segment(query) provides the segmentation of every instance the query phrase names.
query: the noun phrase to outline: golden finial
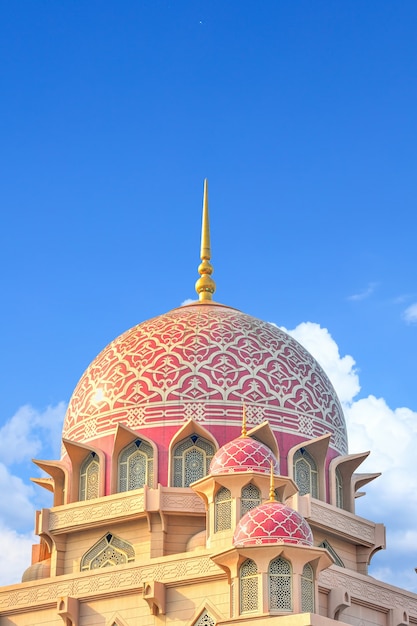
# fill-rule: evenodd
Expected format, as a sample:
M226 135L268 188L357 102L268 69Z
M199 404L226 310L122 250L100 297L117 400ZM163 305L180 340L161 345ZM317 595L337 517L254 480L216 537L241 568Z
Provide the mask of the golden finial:
M209 220L208 199L208 182L205 178L204 183L203 214L202 219L201 252L200 257L202 261L198 268L198 270L200 277L197 281L195 287L201 301L212 301L212 295L215 291L215 283L211 276L213 272L213 268L210 262L211 257L210 236Z
M242 411L242 424L241 437L245 437L247 436L246 419L246 406L247 405L243 404Z
M269 501L273 502L276 501L275 489L274 480L274 465L272 460L271 459L270 466L271 469L270 474L270 486L269 497Z

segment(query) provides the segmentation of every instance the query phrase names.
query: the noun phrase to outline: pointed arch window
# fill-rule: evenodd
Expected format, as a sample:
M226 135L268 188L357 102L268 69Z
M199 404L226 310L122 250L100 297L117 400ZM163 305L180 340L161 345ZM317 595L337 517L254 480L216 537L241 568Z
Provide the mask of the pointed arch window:
M294 455L294 479L299 489L300 495L304 495L310 493L314 498L318 498L318 474L316 462L310 454L303 448L300 448Z
M331 545L327 540L324 540L324 541L320 543L318 547L323 548L325 548L330 554L334 560L336 565L340 567L345 567L345 566L342 560L334 549Z
M314 613L314 573L311 564L307 563L304 567L301 577L301 608L302 612L307 612Z
M292 611L292 571L291 564L286 560L280 557L270 562L268 571L269 587L270 610L288 611Z
M258 610L258 573L256 564L252 559L247 559L241 565L239 574L240 584L240 612L244 613Z
M250 483L242 488L241 493L241 507L240 509L241 513L241 517L250 510L254 509L261 504L261 494L259 489L254 484Z
M193 626L215 626L215 620L211 617L207 611L208 610L204 610Z
M154 465L153 458L153 449L150 444L140 439L136 440L123 449L119 455L118 480L118 491L121 492L142 488L146 485L152 488L153 484Z
M218 532L231 529L231 511L232 499L230 490L224 487L221 487L215 496L215 532Z
M187 487L192 483L207 475L210 463L215 453L215 449L212 443L205 439L195 434L179 442L175 447L173 451L173 487Z
M80 571L90 570L122 564L130 562L134 560L135 554L133 546L129 543L110 533L108 533L97 542L92 548L85 553L81 560Z
M99 460L97 454L91 451L83 462L80 467L79 496L80 501L88 500L99 497Z
M340 508L343 508L343 482L341 473L339 469L340 468L336 468L335 474L336 494L336 506Z

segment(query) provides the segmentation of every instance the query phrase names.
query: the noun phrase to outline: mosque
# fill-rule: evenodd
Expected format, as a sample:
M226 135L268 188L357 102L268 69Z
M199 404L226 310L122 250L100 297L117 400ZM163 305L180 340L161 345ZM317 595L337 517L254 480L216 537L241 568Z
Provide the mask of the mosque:
M212 277L207 183L204 188L200 275L196 285L199 300L142 323L120 335L96 357L81 378L70 400L63 429L61 459L34 461L47 477L32 480L53 493L53 507L36 512L35 530L39 539L21 583L0 589L0 626L203 626L253 624L261 626L327 626L341 622L355 626L406 626L417 623L417 595L378 581L367 574L373 553L385 547L385 526L355 515L355 498L362 495L361 488L379 475L357 472L368 453L349 455L345 420L336 392L320 365L299 343L275 326L214 301L215 284Z

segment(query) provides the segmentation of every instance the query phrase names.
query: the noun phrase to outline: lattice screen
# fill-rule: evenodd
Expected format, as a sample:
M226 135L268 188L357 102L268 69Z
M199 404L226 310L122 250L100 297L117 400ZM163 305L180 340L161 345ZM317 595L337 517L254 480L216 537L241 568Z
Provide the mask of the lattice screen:
M300 495L304 495L310 493L313 497L318 498L318 477L317 466L311 455L305 449L299 449L294 455L294 479L299 489Z
M215 532L231 529L231 507L232 503L230 490L224 487L223 487L216 493L215 500Z
M215 620L210 616L206 610L203 611L203 612L195 623L194 626L215 626Z
M104 537L97 542L92 548L85 553L81 560L81 571L101 568L125 563L133 561L135 557L134 549L132 545L116 536L112 535L111 533L107 533Z
M335 474L336 484L336 506L340 508L343 508L343 483L341 474L339 468L336 468Z
M269 569L269 588L270 610L292 611L292 571L290 563L281 557L270 562Z
M192 435L178 444L174 449L173 454L173 486L178 487L187 487L192 483L207 475L210 463L214 455L215 451L214 446L208 441L203 438L196 435Z
M241 517L250 510L257 507L261 504L261 494L259 489L253 484L249 484L244 487L241 492Z
M119 483L118 490L121 492L142 488L145 484L152 488L153 484L153 451L152 446L143 440L138 439L126 447L121 453L119 457Z
M99 464L97 455L92 451L83 462L80 468L79 497L80 501L88 500L99 497Z
M301 606L303 612L314 612L314 574L312 566L310 564L306 564L303 569L303 572L301 578Z
M242 565L240 569L240 609L241 613L249 612L258 610L258 575L256 563L248 558Z

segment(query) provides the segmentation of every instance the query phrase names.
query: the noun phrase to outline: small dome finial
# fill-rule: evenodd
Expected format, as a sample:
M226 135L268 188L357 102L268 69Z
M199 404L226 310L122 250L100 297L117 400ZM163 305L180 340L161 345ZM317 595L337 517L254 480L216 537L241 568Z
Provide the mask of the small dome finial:
M197 281L195 287L201 301L211 301L216 286L214 280L210 277L213 272L213 268L210 262L211 256L209 219L208 200L208 182L205 178L204 183L203 212L202 219L201 252L200 256L201 260L198 270L200 277Z
M270 466L270 484L269 497L269 501L272 502L276 501L275 487L274 480L274 467L273 462L271 459Z
M246 406L243 402L242 409L242 422L241 437L245 437L247 436L246 417Z

